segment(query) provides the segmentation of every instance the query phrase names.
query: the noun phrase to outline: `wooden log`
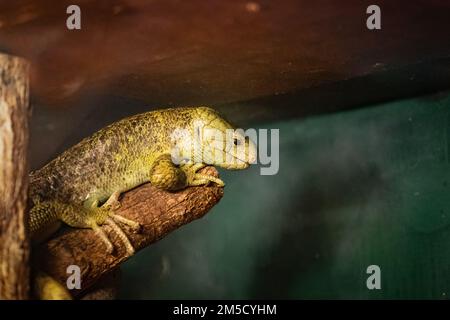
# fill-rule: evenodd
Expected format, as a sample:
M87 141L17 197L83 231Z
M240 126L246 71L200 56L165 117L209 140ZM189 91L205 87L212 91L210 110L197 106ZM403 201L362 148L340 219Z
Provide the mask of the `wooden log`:
M29 291L29 241L26 230L26 221L27 217L26 204L28 181L28 163L27 159L28 139L28 122L30 114L29 96L28 64L21 58L0 54L0 299L27 299Z
M145 184L124 194L120 201L122 206L115 212L126 218L139 222L143 228L140 232L134 233L130 230L124 229L133 246L137 251L162 238L175 229L196 219L203 217L223 196L223 188L215 185L196 187L191 187L175 193L161 190L149 184ZM102 226L115 247L113 254L106 252L105 244L101 240L91 229L76 229L68 228L63 232L39 246L35 252L37 258L36 267L48 274L65 286L68 278L67 267L74 264L81 269L81 290L74 289L70 293L75 297L85 293L104 276L128 258L123 243L107 224ZM217 170L212 167L206 167L202 172L218 176Z

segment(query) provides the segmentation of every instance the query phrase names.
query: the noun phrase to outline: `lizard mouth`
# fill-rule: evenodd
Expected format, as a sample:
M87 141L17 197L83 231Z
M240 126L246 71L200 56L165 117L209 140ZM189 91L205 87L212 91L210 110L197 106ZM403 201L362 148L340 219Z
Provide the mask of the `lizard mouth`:
M238 170L239 169L245 169L249 167L250 163L250 162L245 159L243 159L228 151L225 151L226 155L226 157L225 161L218 163L214 163L217 165L230 170L234 169ZM220 152L224 151L219 148L214 148L213 147L214 151Z

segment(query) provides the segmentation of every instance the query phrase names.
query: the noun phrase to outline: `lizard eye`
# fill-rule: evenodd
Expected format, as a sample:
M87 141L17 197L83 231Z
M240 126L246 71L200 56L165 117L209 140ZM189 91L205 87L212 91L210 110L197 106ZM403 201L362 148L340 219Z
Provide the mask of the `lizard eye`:
M234 138L234 145L238 146L239 144L240 146L241 141L236 138Z

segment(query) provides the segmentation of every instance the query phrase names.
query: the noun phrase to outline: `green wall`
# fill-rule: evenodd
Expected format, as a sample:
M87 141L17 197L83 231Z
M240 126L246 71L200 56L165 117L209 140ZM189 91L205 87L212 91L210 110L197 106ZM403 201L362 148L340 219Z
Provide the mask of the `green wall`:
M206 217L182 228L135 256L123 266L121 298L348 298L352 299L433 298L441 299L450 297L450 174L449 165L450 95L440 95L393 102L356 110L306 119L260 125L262 128L280 128L280 170L276 176L260 176L258 166L242 172L221 172L227 184L224 198ZM373 263L381 267L381 290L368 290L366 286L366 268Z

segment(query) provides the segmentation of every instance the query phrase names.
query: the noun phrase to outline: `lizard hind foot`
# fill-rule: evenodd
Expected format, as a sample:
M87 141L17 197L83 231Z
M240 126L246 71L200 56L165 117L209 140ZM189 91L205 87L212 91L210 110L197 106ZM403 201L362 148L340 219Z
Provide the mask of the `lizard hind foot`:
M120 196L121 193L117 191L113 193L101 207L107 210L114 210L112 211L119 209L121 206L121 204L119 200Z
M113 230L118 236L122 242L125 246L127 253L128 257L134 254L135 250L128 237L120 227L115 223L113 219L108 217L105 221L106 224L110 225Z
M106 248L108 254L112 254L114 247L113 245L106 234L105 233L101 228L101 227L96 224L95 224L91 226L93 230L96 234L102 241L105 244Z
M109 217L116 221L126 225L130 227L133 231L137 233L140 232L141 228L142 228L141 224L137 222L126 218L120 215L112 213L109 213Z

